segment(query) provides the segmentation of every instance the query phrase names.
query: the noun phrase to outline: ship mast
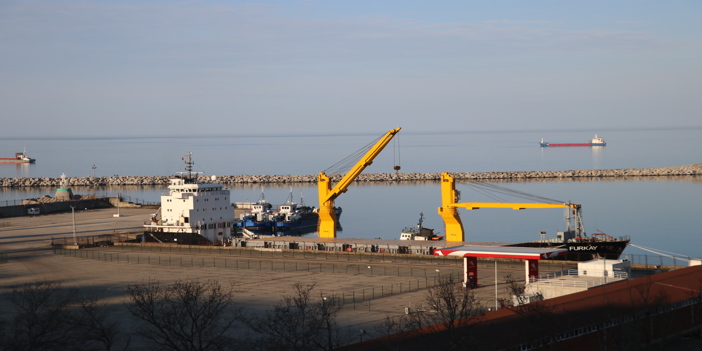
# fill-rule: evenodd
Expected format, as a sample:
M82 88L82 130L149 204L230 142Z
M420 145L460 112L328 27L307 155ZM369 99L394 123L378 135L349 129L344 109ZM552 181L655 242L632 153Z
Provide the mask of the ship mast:
M192 156L192 152L190 152L184 156L183 159L186 166L185 169L186 172L177 172L182 175L181 176L186 182L187 183L195 183L195 181L194 177L198 177L197 176L199 172L192 172L193 168L194 162L191 157ZM185 175L187 172L187 176Z

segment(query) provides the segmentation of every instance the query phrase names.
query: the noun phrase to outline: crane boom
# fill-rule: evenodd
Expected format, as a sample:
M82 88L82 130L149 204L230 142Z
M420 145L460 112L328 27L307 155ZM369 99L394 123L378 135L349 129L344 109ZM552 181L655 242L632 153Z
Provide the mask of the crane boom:
M320 237L327 238L335 238L337 219L334 209L334 200L341 194L347 191L348 187L362 172L367 167L372 164L374 159L401 129L399 127L389 131L376 142L338 183L332 189L331 178L323 172L320 172L318 178L319 214L318 231Z
M566 219L569 232L572 228L571 223L570 210L574 211L576 234L579 238L582 234L582 221L580 215L581 205L569 203L558 204L540 203L502 203L480 202L471 202L459 203L459 194L455 189L455 181L453 176L446 172L443 172L441 178L442 206L438 208L438 212L444 221L446 237L446 241L461 242L465 240L465 235L461 219L456 208L464 208L470 210L474 210L482 208L510 208L516 210L520 210L530 208L538 208L542 209L551 208L565 208L567 212Z

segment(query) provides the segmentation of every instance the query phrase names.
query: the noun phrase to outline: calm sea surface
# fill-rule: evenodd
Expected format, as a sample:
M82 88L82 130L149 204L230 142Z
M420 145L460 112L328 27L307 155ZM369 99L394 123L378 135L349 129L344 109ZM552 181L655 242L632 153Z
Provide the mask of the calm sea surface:
M0 157L9 157L26 147L29 156L38 159L34 165L0 165L0 177L57 177L64 173L68 176L170 175L183 170L182 156L192 151L196 170L211 175L254 174L315 174L326 169L380 136L384 130L375 135L178 137L162 138L108 138L0 139ZM467 172L602 169L663 167L702 163L702 128L667 130L626 130L559 132L493 132L422 134L402 129L398 143L391 142L365 173L389 173L396 164L402 167L402 172ZM508 188L554 199L582 204L585 229L590 234L600 230L614 236L630 235L633 244L695 257L702 257L702 217L700 213L702 194L702 177L674 177L665 179L600 180L512 182L499 184ZM437 212L440 201L439 183L369 185L356 183L335 202L344 209L341 221L343 231L337 236L351 238L398 238L401 228L415 224L421 211L425 216L425 226L435 229L441 235L443 224ZM539 239L539 232L546 231L550 237L564 228L563 210L522 210L482 209L474 211L459 210L469 241L512 242ZM256 185L230 187L233 201L257 201L263 194L272 203L283 203L292 192L295 201L317 206L317 190L314 184L291 185ZM120 187L116 188L72 188L78 194L123 195L139 201L158 202L165 188L145 187ZM0 205L12 200L52 195L56 189L0 189ZM538 142L542 138L551 142L588 142L596 133L607 141L607 147L540 148ZM458 184L463 201L495 201L471 190L467 185ZM630 247L628 253L640 254L646 252ZM504 198L504 201L520 202L524 200Z

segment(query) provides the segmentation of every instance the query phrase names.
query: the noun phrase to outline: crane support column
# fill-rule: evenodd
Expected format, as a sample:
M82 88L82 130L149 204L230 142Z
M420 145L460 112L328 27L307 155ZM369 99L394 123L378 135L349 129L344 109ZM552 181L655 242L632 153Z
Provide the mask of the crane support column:
M458 201L458 197L455 188L455 184L454 177L444 171L441 176L441 184L442 206L438 208L438 213L443 219L445 226L445 240L448 242L464 242L464 231L461 219L457 211L457 207L452 205Z
M318 177L318 188L319 202L320 206L318 210L318 232L320 237L327 238L336 238L336 228L337 218L336 213L333 207L333 201L327 201L331 192L331 178L322 172Z

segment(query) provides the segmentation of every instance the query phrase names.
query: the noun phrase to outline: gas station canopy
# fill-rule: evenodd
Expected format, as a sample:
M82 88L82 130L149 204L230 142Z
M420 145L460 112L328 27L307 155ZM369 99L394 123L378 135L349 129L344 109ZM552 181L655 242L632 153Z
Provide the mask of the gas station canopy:
M461 256L478 257L501 258L523 259L530 260L552 259L558 256L567 254L567 249L550 247L544 248L522 247L488 246L467 245L461 246L451 247L440 249L435 249L433 254L443 256Z

